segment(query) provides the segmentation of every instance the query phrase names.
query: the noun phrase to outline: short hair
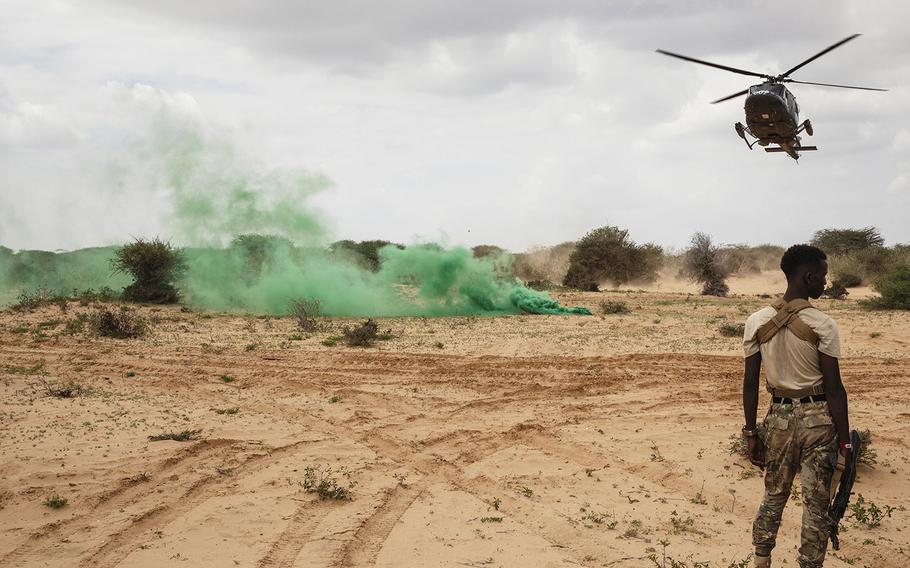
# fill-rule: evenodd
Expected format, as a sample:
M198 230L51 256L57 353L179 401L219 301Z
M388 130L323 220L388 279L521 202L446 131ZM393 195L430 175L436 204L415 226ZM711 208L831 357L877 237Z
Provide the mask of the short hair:
M788 248L783 255L780 262L780 267L787 277L797 274L798 270L803 266L816 264L827 259L826 255L820 248L806 244L797 244Z

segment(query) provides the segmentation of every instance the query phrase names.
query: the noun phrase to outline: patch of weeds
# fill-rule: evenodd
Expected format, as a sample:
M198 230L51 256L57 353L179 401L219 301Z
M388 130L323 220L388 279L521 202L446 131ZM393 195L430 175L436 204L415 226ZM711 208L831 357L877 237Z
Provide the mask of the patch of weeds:
M875 503L870 501L867 503L863 495L859 494L856 500L850 507L853 518L860 524L869 529L878 528L885 517L890 518L895 508L889 505L884 505L882 509Z
M395 338L395 337L392 332L391 329L389 329L382 333L377 336L377 340L382 341L389 341Z
M745 323L737 323L723 322L718 328L718 332L721 336L728 337L742 337L745 330Z
M344 339L347 345L353 347L371 347L377 339L379 334L378 324L371 319L368 320L356 328L351 328L345 327L343 330Z
M397 482L400 487L406 488L408 487L407 478L406 474L402 473L394 473L392 476Z
M629 526L623 534L624 538L634 538L638 537L641 531L642 527L642 522L636 519L630 522Z
M288 337L288 340L293 341L300 341L304 339L303 335L301 334L293 334Z
M589 477L593 477L593 473L597 470L593 468L587 468L584 470L588 478Z
M601 312L606 315L615 314L626 314L630 312L628 305L625 301L619 301L605 300L600 303Z
M43 505L49 508L54 509L60 509L68 505L68 500L56 494L52 496L47 498L43 503Z
M502 503L501 499L497 497L491 503L493 507L496 511L499 511L501 507Z
M147 472L140 472L140 473L128 478L127 477L127 481L132 484L144 483L151 480L151 475Z
M588 521L592 523L600 525L605 523L609 516L607 513L599 513L592 511L588 511L582 516L581 521Z
M90 390L72 380L59 384L50 383L44 379L41 379L42 384L48 395L57 398L72 398L89 394Z
M694 520L690 515L684 518L679 516L676 510L672 511L670 519L674 534L678 534L688 532L697 532L694 528Z
M869 337L874 339L879 337L883 334L880 332L871 332L870 334L869 332Z
M125 373L125 377L128 378L132 378L136 376L136 372L132 371L128 371Z
M877 451L871 448L872 442L872 437L871 430L867 429L859 432L860 438L862 443L860 451L857 459L858 463L870 466L877 464Z
M255 350L259 347L259 343L254 342L248 344L243 347L246 352L250 352Z
M503 517L497 517L492 516L488 517L481 517L480 520L483 523L500 523L503 521Z
M352 491L356 483L350 479L351 475L350 471L343 466L336 471L329 466L307 466L304 473L303 488L308 493L316 493L321 500L350 500Z
M27 367L8 365L4 367L5 372L9 374L20 375L34 375L39 373L45 366L45 361L40 361L31 366Z
M240 411L239 407L229 407L231 408L214 409L215 413L221 415L235 415Z
M345 338L337 335L335 336L331 336L325 339L321 343L322 345L328 347L332 347L336 345Z
M190 429L179 432L165 432L160 434L148 436L149 441L162 441L169 440L181 442L198 439L199 435L202 431L201 429L188 430Z
M236 378L232 376L227 374L223 374L219 377L222 382L226 383L230 383L235 382Z
M126 306L122 306L118 309L113 309L109 307L101 307L88 316L87 322L90 330L96 335L118 339L131 339L141 337L147 334L150 328L147 320Z
M522 487L518 489L518 492L525 497L529 497L527 498L533 497L534 493L532 489L528 488L529 487L522 486Z
M652 462L662 462L666 460L661 454L659 448L653 441L650 448L651 450L651 454L650 458Z
M81 313L76 316L76 317L67 321L64 328L63 333L67 335L75 335L83 332L87 323L89 318L88 314Z
M344 399L339 395L332 395L328 400L329 404L334 404L342 401Z
M440 341L437 341L433 343L433 347L437 349L444 349L444 343Z
M705 482L703 481L702 487L694 497L690 501L694 504L706 505L707 502L703 495L704 485L705 487Z

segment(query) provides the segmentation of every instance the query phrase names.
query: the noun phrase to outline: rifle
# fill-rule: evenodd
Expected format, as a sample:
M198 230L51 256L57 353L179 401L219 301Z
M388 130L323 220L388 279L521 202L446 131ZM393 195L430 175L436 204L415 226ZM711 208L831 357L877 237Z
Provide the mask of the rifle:
M829 521L829 534L834 551L839 549L839 540L838 536L839 524L847 509L849 500L856 477L856 468L858 457L862 449L862 442L858 431L852 430L850 434L850 442L852 446L851 459L844 466L837 492L830 505L828 513Z

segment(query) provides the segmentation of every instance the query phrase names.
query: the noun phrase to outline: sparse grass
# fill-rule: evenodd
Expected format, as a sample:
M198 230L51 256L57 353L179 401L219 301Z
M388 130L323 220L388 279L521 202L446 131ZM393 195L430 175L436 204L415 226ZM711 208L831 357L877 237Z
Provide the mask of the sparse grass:
M300 341L304 339L303 335L298 333L297 334L293 334L288 337L288 340L293 341Z
M350 500L352 491L356 483L350 479L351 473L345 466L335 470L329 466L306 466L302 486L307 493L316 493L321 500Z
M132 378L136 376L136 372L132 371L128 371L125 373L125 377L128 378Z
M857 462L871 467L877 463L877 452L871 447L872 443L872 437L871 430L867 429L859 432L861 443L861 448L858 456L857 457Z
M626 314L630 312L628 305L625 301L617 301L605 300L600 303L601 312L606 315L615 314Z
M344 399L339 395L332 395L328 400L329 404L334 404L342 401Z
M650 458L652 462L662 462L666 460L661 454L658 446L652 440L651 450L651 454Z
M165 432L160 434L148 436L149 441L164 441L169 440L183 442L198 439L199 435L202 431L201 429L189 430L190 429L179 432Z
M222 382L226 383L230 383L235 382L236 378L231 375L226 374L222 374L219 378Z
M243 347L246 352L250 352L255 350L260 346L259 343L254 342L248 344Z
M68 505L68 500L56 494L47 498L43 503L43 505L49 508L54 509L60 509Z
M502 522L504 518L502 517L494 516L490 516L488 517L481 517L480 519L481 523L500 523Z
M332 347L336 345L345 338L335 335L334 336L330 336L321 342L322 345L328 347Z
M214 409L215 413L221 415L235 415L240 411L239 407L229 407L231 408Z
M32 375L39 374L43 369L45 365L45 361L40 361L29 367L10 365L4 366L4 371L9 374L18 375Z
M671 514L670 520L674 534L677 534L689 532L697 532L694 527L694 520L690 515L684 518L679 516L679 514L674 510Z
M151 475L147 472L143 471L127 479L131 484L143 483L147 482L151 480Z
M347 345L353 347L371 347L377 339L379 334L378 324L371 319L368 320L355 329L344 327L343 332L344 339Z
M739 323L723 322L718 328L718 333L725 337L735 337L742 338L745 330L745 323Z
M433 343L433 347L437 349L444 349L444 343L440 341L437 341Z

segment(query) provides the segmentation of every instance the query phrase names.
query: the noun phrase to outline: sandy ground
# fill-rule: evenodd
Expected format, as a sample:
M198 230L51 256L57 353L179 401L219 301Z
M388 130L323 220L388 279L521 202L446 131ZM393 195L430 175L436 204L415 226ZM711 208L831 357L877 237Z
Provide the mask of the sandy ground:
M321 345L351 321L333 320L325 332L298 335L293 321L181 312L178 308L141 308L156 321L152 336L141 340L115 340L63 334L65 321L84 308L72 304L65 315L53 306L28 314L0 313L0 566L119 567L198 566L203 567L654 566L648 554L684 561L684 566L734 567L750 553L750 526L763 486L757 470L727 450L741 424L739 339L720 336L718 325L738 321L768 301L753 294L774 291L745 280L730 299L709 299L669 289L561 295L560 300L597 309L603 299L627 301L631 314L586 317L534 316L381 320L394 337L368 349ZM910 565L909 398L910 392L910 312L867 312L849 300L817 302L840 322L844 345L843 367L854 427L872 429L878 465L862 468L857 488L868 502L896 507L877 529L847 519L841 549L825 566L903 567ZM350 501L320 500L302 487L307 466L347 468L354 485ZM801 503L794 497L786 513L777 556L784 566L794 566ZM73 380L88 391L66 400L47 396L43 385ZM151 442L148 435L201 428L197 440ZM42 505L53 494L68 500L60 510Z

